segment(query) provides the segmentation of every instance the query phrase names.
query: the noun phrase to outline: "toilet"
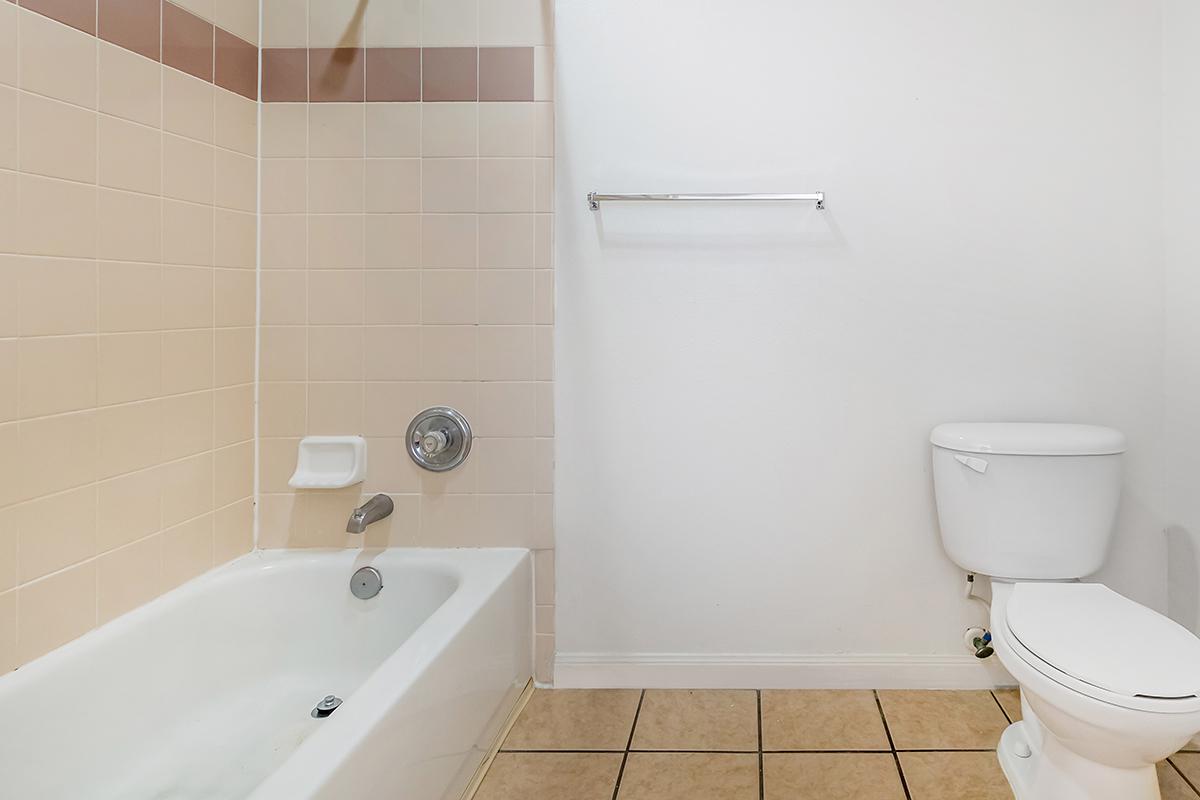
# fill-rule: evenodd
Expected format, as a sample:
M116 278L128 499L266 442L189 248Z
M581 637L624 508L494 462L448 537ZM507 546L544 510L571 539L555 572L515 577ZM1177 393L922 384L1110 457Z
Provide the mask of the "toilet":
M956 423L937 426L932 432L934 485L943 546L951 559L965 571L991 578L990 630L995 654L1020 685L1023 719L1005 730L998 748L999 760L1017 800L1154 800L1160 797L1155 766L1200 731L1200 639L1178 624L1098 583L1079 581L1101 568L1110 543L1121 487L1121 458L1126 448L1125 436L1114 429L1085 425L1036 423Z

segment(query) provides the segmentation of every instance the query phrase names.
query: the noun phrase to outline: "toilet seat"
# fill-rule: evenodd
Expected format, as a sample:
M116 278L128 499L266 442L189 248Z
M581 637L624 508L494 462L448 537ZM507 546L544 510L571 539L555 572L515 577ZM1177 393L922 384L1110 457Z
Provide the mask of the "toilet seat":
M1165 713L1183 713L1200 710L1200 640L1177 623L1097 583L1016 583L1005 607L1006 636L1015 653L1033 668L1058 683L1097 700L1132 709Z

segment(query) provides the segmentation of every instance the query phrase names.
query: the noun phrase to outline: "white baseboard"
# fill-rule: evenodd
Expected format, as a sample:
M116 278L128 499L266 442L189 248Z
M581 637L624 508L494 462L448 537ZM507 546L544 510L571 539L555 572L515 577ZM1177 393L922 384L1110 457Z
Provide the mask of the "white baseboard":
M558 653L555 663L554 685L558 688L684 688L939 689L976 689L1016 685L995 656L983 661L967 655L839 654L789 655L764 654L580 653Z

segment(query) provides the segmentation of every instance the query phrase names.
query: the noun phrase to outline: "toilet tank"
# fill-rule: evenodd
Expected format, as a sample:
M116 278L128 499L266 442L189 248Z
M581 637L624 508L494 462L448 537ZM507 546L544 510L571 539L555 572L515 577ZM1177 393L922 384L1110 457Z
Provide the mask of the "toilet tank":
M966 571L1009 579L1070 579L1092 574L1102 566L1111 540L1122 480L1121 455L1127 447L1124 435L1115 429L1086 425L1038 423L955 423L940 425L932 431L934 487L943 546L951 559Z

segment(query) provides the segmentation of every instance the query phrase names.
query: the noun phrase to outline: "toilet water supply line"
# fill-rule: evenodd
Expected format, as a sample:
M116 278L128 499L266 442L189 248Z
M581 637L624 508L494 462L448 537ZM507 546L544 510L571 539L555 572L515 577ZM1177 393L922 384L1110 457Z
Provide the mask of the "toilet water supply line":
M968 647L973 650L976 657L984 660L994 654L994 649L991 645L992 635L986 628L969 628L966 633L964 639ZM964 595L967 599L976 601L984 605L990 615L990 605L987 600L974 594L975 573L967 573Z

